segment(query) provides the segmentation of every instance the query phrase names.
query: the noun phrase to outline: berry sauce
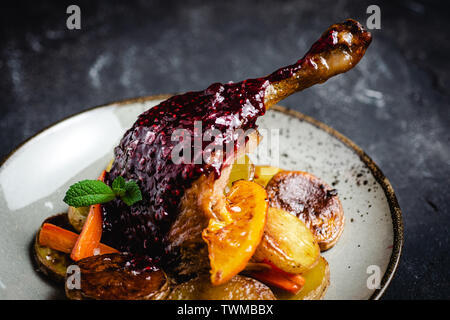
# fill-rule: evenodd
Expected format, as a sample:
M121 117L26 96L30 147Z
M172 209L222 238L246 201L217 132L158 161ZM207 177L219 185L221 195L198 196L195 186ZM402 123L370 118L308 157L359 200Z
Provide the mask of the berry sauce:
M234 150L238 149L240 141L233 132L238 129L245 131L249 129L256 129L256 119L265 113L264 100L264 93L269 81L265 79L254 79L236 83L224 84L214 83L204 91L190 92L170 98L140 115L135 123L125 134L120 143L115 149L115 160L111 170L106 176L105 181L109 186L118 175L137 182L143 195L143 200L130 207L118 200L103 205L103 241L122 251L157 256L161 256L164 243L164 236L176 216L179 203L186 189L203 174L213 173L217 179L230 154L224 151L223 158L207 163L201 161L206 146L210 145L212 141L202 141L200 153L195 154L194 145L194 135L203 134L210 129L218 129L223 137L212 139L215 145L222 145L222 150L227 150L227 144L232 143ZM192 162L175 164L172 160L172 151L181 139L172 139L172 133L178 129L187 130L191 138ZM201 121L201 133L198 126L195 121Z

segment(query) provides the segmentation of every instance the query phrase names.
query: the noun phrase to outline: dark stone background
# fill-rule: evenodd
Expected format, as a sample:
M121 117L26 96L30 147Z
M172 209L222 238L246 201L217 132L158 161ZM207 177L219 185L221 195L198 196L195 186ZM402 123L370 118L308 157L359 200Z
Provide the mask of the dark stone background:
M292 63L301 57L313 42L331 24L351 16L365 24L367 5L375 3L381 7L381 30L373 30L374 40L366 55L357 68L326 83L290 97L283 104L319 119L352 139L374 159L392 183L403 211L406 240L399 270L383 298L389 299L450 298L449 184L450 174L449 59L450 44L448 11L442 3L431 1L206 1L165 1L102 1L40 1L18 4L17 0L1 4L0 21L0 158L4 157L21 142L45 127L72 114L106 102L139 96L204 89L212 82L238 81L245 78L262 76L281 66ZM66 30L66 9L69 4L79 4L82 14L82 29L77 31Z

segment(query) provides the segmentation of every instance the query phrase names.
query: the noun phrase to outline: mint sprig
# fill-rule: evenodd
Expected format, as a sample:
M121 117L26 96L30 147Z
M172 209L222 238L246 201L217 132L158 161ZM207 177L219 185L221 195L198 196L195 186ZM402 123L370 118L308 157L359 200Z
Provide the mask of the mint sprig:
M126 181L123 177L119 176L114 179L111 187L101 181L95 180L83 180L72 185L66 193L63 201L70 206L77 207L82 207L109 202L116 198L120 198L125 203L130 206L137 202L142 200L142 194L136 182L132 180Z
M136 202L142 200L142 195L140 190L138 186L133 180L126 182L124 186L125 188L125 192L121 197L122 201L123 201L129 206L133 205Z

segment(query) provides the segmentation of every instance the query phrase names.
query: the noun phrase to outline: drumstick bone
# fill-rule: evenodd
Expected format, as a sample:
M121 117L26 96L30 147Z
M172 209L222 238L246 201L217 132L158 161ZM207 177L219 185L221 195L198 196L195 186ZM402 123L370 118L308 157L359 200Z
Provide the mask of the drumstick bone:
M311 48L304 57L294 64L280 69L265 77L270 82L266 88L264 102L266 109L292 94L307 88L313 85L324 82L333 76L347 71L354 67L364 55L366 50L371 42L371 34L363 29L360 23L352 19L348 19L342 23L332 25L323 33L321 37Z

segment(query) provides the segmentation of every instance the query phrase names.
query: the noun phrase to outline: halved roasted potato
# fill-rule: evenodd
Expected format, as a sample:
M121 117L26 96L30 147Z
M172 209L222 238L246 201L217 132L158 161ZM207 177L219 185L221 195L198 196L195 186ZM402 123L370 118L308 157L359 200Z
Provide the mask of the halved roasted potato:
M75 264L79 267L80 283L80 287L76 288L74 274L69 274L66 283L66 294L68 298L78 300L82 299L115 300L155 300L164 299L169 292L169 282L164 272L156 267L150 267L144 263L144 266L140 266L138 260L130 255L117 253L98 256L94 256L79 260ZM75 288L68 288L72 284Z
M266 187L269 199L270 206L281 208L296 216L305 223L312 232L317 240L322 251L331 248L337 241L342 233L344 226L344 215L342 206L337 195L337 191L333 189L320 179L309 173L300 171L283 171L276 174L270 181Z
M298 274L305 272L315 265L320 255L320 250L318 244L313 235L303 222L291 214L282 209L270 207L268 211L266 224L263 237L253 257L254 261L262 261L266 260L282 270L289 273Z
M305 280L305 284L301 291L298 294L294 295L285 292L277 291L275 293L278 299L287 300L318 300L322 299L326 292L330 282L330 276L329 267L328 263L324 257L320 257L319 261L313 268L302 274Z
M227 209L222 213L221 217L215 218L211 218L207 228L203 230L202 234L203 240L208 244L208 253L211 269L211 282L215 285L223 284L244 269L260 242L262 237L266 220L267 206L267 195L265 189L255 183L243 180L240 180L234 183L226 198L226 205Z
M33 255L39 270L50 278L58 282L63 282L66 275L66 270L69 265L73 263L69 254L57 251L45 246L41 246L38 241L40 229L36 236L33 248ZM48 218L42 223L50 223L69 230L73 230L69 221L66 213L62 213Z
M256 280L251 278L239 275L236 275L229 281L221 285L215 286L211 284L209 277L205 276L200 276L189 281L175 286L167 298L169 300L274 300L276 299L272 291L267 286Z

